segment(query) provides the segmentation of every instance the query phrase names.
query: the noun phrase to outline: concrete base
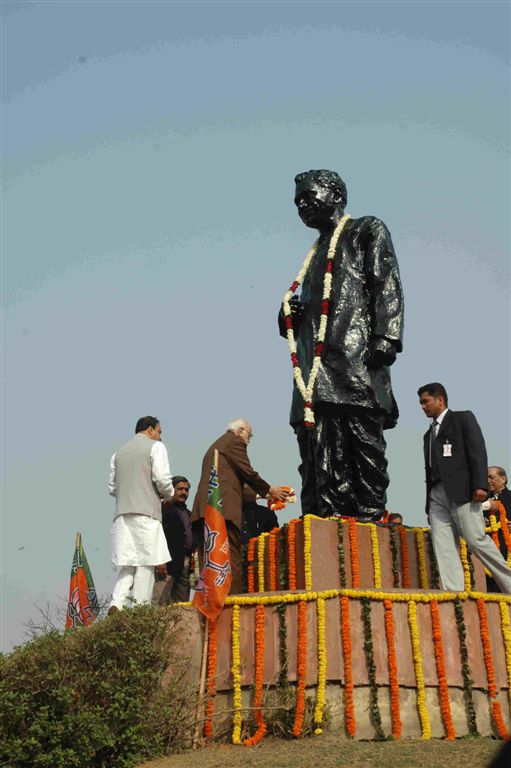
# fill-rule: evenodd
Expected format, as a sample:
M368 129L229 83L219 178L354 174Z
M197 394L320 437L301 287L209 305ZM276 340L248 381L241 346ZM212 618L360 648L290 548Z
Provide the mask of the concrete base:
M421 736L417 699L416 677L406 601L393 601L394 636L403 738L416 738ZM497 735L488 690L488 677L476 600L469 598L462 602L469 670L473 683L472 698L476 714L478 732L482 735ZM345 689L344 659L341 638L340 596L326 598L326 697L329 713L329 727L337 730L341 738L345 735L344 709ZM438 602L446 680L456 737L468 734L468 720L461 657L460 638L452 601ZM361 597L349 595L351 657L357 739L375 739L375 729L370 717L368 664L364 644ZM422 670L426 692L426 706L434 738L445 738L445 729L441 717L430 602L436 598L442 598L442 591L415 592L417 613ZM232 607L227 604L218 619L217 632L214 737L220 738L230 732L232 721ZM383 599L370 599L370 617L378 701L384 731L387 736L393 733L390 712L388 650L385 632ZM510 728L510 680L506 663L506 639L502 631L499 603L485 598L492 665L497 693L506 727ZM242 606L240 610L241 681L243 693L243 704L248 718L253 696L255 615L256 604L271 594L249 597L253 604ZM279 614L275 604L265 606L265 647L263 673L265 687L276 686L280 671L280 653ZM183 650L189 657L189 683L195 685L199 682L203 623L195 609L183 607ZM306 679L309 695L315 698L318 676L317 613L317 595L307 593ZM297 627L298 603L287 603L285 613L287 642L288 682L294 685L297 680L298 631ZM389 590L388 595L403 596L407 590ZM507 596L501 598L509 617L510 607ZM511 647L507 649L511 660Z

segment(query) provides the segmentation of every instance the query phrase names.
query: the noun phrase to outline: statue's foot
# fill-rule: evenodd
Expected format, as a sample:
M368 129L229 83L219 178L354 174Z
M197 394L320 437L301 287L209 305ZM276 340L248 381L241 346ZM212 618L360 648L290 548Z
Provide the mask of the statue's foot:
M360 507L355 515L357 519L361 522L375 522L380 521L384 514L384 509L365 507Z

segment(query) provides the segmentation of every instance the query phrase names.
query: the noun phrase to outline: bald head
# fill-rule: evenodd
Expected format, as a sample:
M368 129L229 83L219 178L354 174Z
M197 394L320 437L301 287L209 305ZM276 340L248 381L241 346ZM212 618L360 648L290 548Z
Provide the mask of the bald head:
M250 423L244 419L238 418L229 423L227 427L227 430L232 432L239 437L247 445L252 437L252 428Z
M490 491L494 493L500 493L507 485L508 480L506 472L503 467L495 466L490 466L488 469L488 483Z

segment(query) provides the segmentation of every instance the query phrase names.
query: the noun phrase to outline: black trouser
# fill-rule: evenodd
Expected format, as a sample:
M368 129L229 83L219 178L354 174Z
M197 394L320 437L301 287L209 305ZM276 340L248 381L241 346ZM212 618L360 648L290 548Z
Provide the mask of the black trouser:
M315 427L310 429L300 425L295 429L302 463L298 468L302 479L301 501L303 514L315 514L321 517L327 517L336 514L358 517L365 520L378 520L384 512L386 499L386 489L389 483L385 454L386 444L383 434L383 416L368 409L345 406L320 405L315 410Z

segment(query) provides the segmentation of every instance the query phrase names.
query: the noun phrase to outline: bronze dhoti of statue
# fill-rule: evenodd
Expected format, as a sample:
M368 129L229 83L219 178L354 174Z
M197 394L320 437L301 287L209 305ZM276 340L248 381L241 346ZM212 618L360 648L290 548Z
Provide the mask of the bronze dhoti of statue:
M301 460L299 470L302 480L302 514L354 516L362 520L378 520L384 512L388 479L383 429L395 427L399 411L391 389L390 369L402 347L403 321L403 298L398 265L389 231L381 220L370 216L354 219L345 214L347 199L346 185L337 173L325 170L312 170L296 176L295 203L304 225L319 230L319 235L290 291L286 292L279 316L280 334L288 339L293 366L294 382L290 421L297 437ZM300 298L293 295L301 284Z

